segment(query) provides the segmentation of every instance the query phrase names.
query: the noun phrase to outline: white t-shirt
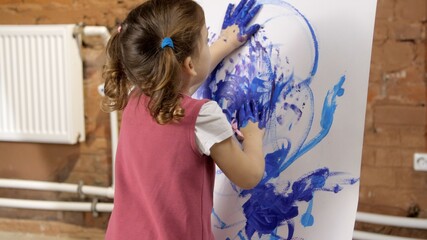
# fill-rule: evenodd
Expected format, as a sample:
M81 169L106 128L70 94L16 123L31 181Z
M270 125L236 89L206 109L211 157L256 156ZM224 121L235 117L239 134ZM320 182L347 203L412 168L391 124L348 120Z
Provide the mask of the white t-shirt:
M197 118L195 127L196 141L198 147L200 152L210 157L210 149L215 143L219 143L233 135L234 133L231 126L222 110L219 106L215 101L209 101L204 104L201 108L199 114Z

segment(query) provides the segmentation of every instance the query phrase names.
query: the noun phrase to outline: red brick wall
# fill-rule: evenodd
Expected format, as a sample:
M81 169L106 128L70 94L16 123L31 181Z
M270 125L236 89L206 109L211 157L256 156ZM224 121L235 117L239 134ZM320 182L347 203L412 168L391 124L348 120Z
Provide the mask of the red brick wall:
M426 152L426 57L426 44L427 0L378 0L378 4L373 47L367 109L362 167L359 210L393 215L406 216L411 207L419 206L419 217L427 218L427 173L412 171L412 160L414 152ZM111 178L109 120L107 115L99 110L99 98L96 88L102 82L101 71L103 60L103 51L100 39L85 39L84 58L84 71L85 109L87 141L76 146L37 144L8 143L0 142L0 177L6 177L69 182L76 183L81 180L90 185L109 186ZM50 1L46 0L0 0L0 24L42 24L83 22L88 25L103 25L112 29L131 7L141 1L63 0ZM109 214L105 214L98 218L92 218L90 214L2 209L0 217L36 218L56 220L90 226L104 227ZM47 199L59 199L72 200L78 197L61 194L11 190L0 190L0 196ZM368 229L379 232L395 232L402 235L427 237L424 231L409 231L392 228L377 227L358 223L358 229Z
M414 172L413 167L413 153L418 152L426 152L426 36L427 0L379 0L377 10L368 95L362 163L360 196L359 201L359 211L363 211L400 216L417 215L422 218L427 218L427 172ZM388 227L358 224L358 229L367 229L377 232L427 238L427 231L411 231Z

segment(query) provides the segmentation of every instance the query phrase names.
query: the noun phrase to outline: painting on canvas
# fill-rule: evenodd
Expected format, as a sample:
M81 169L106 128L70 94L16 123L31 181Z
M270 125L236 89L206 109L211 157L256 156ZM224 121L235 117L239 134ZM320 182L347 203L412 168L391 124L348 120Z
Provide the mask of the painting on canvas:
M243 47L228 57L215 69L206 82L196 93L195 97L213 99L217 101L230 121L239 121L239 109L251 103L263 117L260 126L265 127L266 131L263 142L266 166L265 174L261 182L252 190L242 190L230 182L221 171L217 170L214 194L214 207L212 215L212 226L216 239L325 239L334 240L351 239L357 206L365 110L376 5L376 1L368 0L351 1L347 0L258 0L255 4L263 6L253 22L263 26ZM197 0L205 10L210 42L215 40L219 35L227 6L231 3L238 5L238 1L220 0Z

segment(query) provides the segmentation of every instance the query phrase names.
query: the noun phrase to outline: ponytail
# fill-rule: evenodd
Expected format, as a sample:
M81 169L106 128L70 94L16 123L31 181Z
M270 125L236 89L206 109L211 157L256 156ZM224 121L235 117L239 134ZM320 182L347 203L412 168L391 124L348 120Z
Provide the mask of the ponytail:
M159 124L165 124L171 122L171 121L176 122L183 118L185 111L180 105L182 95L180 93L183 83L180 73L181 73L181 66L176 57L173 48L169 47L166 47L160 50L160 62L154 78L158 80L151 90L148 91L150 97L149 108L152 115Z
M182 65L186 58L197 52L201 31L205 23L203 10L196 2L188 0L174 1L158 0L148 0L131 11L123 22L121 31L112 36L107 46L107 62L104 68L103 76L105 80L105 96L102 102L102 109L106 111L122 110L128 102L130 91L134 87L135 95L140 97L144 94L149 102L143 101L152 118L159 124L166 124L180 121L184 116L185 111L181 105L185 82L182 78Z
M104 90L105 96L102 100L101 105L101 109L104 111L109 112L117 110L122 110L126 106L128 99L129 87L130 87L125 73L123 67L122 61L121 46L119 41L120 33L116 32L110 39L107 45L107 61L104 67L103 72L103 78L105 79L105 83Z

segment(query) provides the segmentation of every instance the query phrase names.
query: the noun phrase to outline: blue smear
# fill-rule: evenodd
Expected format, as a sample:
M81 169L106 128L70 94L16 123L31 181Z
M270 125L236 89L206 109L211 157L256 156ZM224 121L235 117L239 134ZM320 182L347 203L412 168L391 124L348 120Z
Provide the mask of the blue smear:
M312 69L310 73L310 76L304 81L307 81L309 85L310 81L311 83L312 78L316 73L318 68L319 54L319 50L317 37L311 24L305 16L296 8L290 4L284 1L280 0L258 0L259 4L263 5L264 4L269 4L283 7L291 10L297 14L297 16L301 17L306 24L310 32L313 41L314 51L315 51L314 55L314 59Z
M286 196L275 194L275 188L273 184L266 184L257 187L250 191L252 197L243 205L243 209L247 222L245 228L245 232L249 239L250 239L256 231L259 234L269 234L275 230L284 220L295 218L298 214L298 207L293 204L293 196ZM244 190L241 195L245 196L247 194Z
M217 214L216 213L214 209L212 209L212 214L217 221L218 221L220 225L219 226L217 225L214 226L221 229L225 229L227 226L227 224L221 220Z
M245 231L250 240L256 231L260 237L264 234L271 234L277 227L282 226L286 221L289 231L287 239L292 239L294 226L293 223L287 221L297 217L299 213L297 203L301 201L309 202L309 208L305 216L303 215L302 222L303 226L310 226L314 224L314 218L311 214L313 197L316 191L328 191L330 188L325 188L328 178L336 176L335 172L331 173L327 167L316 170L303 176L292 184L291 191L288 189L282 189L282 193L278 193L275 185L270 183L259 185L251 190L243 190L240 195L244 197L249 194L251 195L250 199L242 205L243 211L247 220ZM340 185L338 191L342 189Z
M342 76L339 82L335 85L333 89L328 91L328 93L324 101L320 124L322 128L320 132L312 139L307 144L303 146L301 150L289 160L290 163L294 162L298 158L310 150L315 146L328 134L333 122L334 115L337 105L336 100L337 96L341 96L344 94L344 90L342 86L345 80L345 76ZM290 164L287 166L285 166L280 169L282 171L288 167Z
M261 181L264 183L268 181L272 178L276 177L293 163L301 156L313 148L328 134L333 122L334 114L337 106L336 99L338 96L342 96L344 94L344 90L342 87L345 81L345 76L342 76L340 80L334 87L332 90L329 90L327 95L325 98L321 118L320 124L322 128L320 132L306 144L302 146L300 150L294 155L290 156L286 162L279 158L280 167L276 169L272 170L272 172L267 172L267 177Z
M239 239L244 240L246 240L242 232L243 231L239 231L238 235L239 237Z
M311 199L309 203L309 206L306 212L306 213L303 214L301 220L301 224L305 227L312 226L314 223L314 218L312 214L311 215L312 211L313 203L313 199Z
M275 178L279 176L280 172L279 172L275 170L280 169L281 164L285 161L288 153L289 148L284 148L286 147L282 144L281 148L271 153L268 153L265 157L265 170L267 174L267 177L266 177L262 180L260 184L264 184L265 183L267 179Z

